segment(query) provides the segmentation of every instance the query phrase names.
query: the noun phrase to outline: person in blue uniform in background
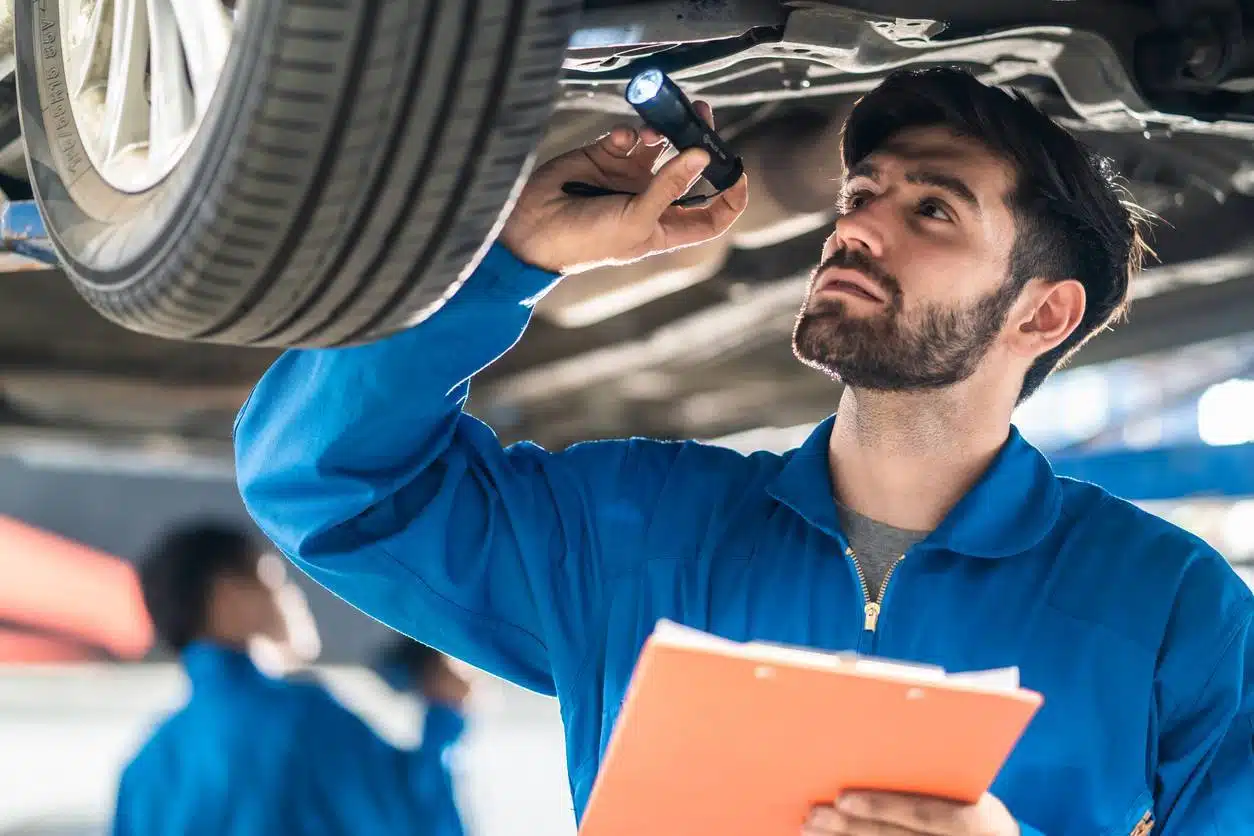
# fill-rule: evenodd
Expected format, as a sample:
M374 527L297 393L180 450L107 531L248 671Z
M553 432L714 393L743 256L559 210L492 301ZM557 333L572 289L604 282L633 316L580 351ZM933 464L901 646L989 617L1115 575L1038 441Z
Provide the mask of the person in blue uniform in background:
M140 569L144 598L159 638L179 654L192 685L188 702L161 723L122 773L113 825L114 836L168 835L245 836L287 834L398 834L463 835L444 754L463 732L462 706L469 686L446 665L427 665L417 685L429 703L421 747L410 750L391 746L316 683L279 677L313 658L320 649L315 626L298 588L286 579L284 564L244 533L227 526L200 524L179 529L164 539Z

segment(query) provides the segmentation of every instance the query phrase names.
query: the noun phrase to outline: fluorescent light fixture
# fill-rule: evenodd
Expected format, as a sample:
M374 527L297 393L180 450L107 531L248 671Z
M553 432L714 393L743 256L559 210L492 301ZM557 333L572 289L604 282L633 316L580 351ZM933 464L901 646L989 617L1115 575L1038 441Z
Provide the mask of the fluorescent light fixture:
M1215 446L1232 445L1254 442L1254 384L1252 379L1235 378L1211 386L1199 398L1197 406L1198 434L1204 443Z

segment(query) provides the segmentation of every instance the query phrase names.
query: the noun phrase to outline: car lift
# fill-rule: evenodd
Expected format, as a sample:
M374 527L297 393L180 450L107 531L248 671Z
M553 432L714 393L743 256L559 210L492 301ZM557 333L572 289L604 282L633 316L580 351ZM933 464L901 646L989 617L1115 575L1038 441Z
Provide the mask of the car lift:
M36 202L29 201L10 201L0 204L0 273L22 270L36 270L56 268L58 260L49 238Z

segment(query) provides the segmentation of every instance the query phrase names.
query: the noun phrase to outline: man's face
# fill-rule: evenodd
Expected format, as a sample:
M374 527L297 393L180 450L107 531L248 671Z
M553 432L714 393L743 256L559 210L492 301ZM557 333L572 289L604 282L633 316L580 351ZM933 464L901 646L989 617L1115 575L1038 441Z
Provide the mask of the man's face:
M282 558L268 554L259 558L255 574L222 576L217 580L210 619L214 634L219 639L248 644L276 672L313 660L321 650L320 637L302 590L288 578Z
M1014 182L1011 168L976 141L956 136L945 128L920 128L900 132L848 173L845 189L846 210L828 241L797 320L793 340L794 354L808 365L839 378L848 386L867 390L904 391L949 386L973 375L998 338L1019 291L1009 279L1010 256L1014 241L1014 221L1006 200Z

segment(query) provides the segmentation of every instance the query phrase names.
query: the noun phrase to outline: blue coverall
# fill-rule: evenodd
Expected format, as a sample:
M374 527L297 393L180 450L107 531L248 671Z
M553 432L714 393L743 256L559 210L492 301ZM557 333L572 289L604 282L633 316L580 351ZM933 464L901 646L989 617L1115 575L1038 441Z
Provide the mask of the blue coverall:
M560 698L575 811L585 805L640 647L661 617L726 636L868 652L962 670L1018 665L1025 685L1047 699L992 787L1031 836L1128 834L1149 816L1163 836L1254 834L1254 594L1205 542L1093 486L1055 476L1047 459L1012 429L995 463L934 532L904 555L881 595L862 586L837 517L828 465L829 418L794 452L744 455L717 446L638 439L586 443L553 453L526 442L503 448L490 428L463 411L471 378L519 340L536 300L557 277L522 263L497 243L458 293L425 323L374 344L330 350L289 350L259 383L236 423L237 475L246 504L263 529L295 563L336 594L404 633L517 683Z

